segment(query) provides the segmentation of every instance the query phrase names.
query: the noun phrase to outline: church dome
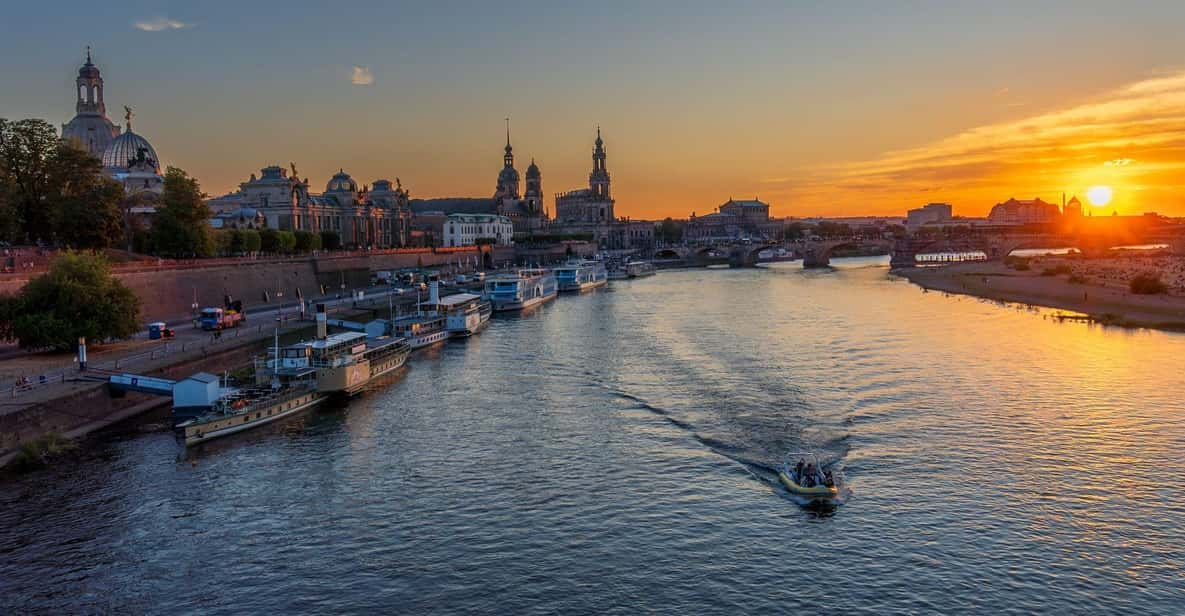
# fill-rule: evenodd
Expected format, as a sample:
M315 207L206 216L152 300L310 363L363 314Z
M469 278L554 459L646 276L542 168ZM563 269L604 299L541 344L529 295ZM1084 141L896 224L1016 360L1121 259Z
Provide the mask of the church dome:
M133 132L129 129L121 134L112 141L103 152L101 159L104 168L128 168L130 161L137 160L140 150L144 149L144 155L159 172L159 159L152 145L142 136Z
M498 179L500 185L508 185L513 183L517 183L519 179L519 175L517 171L514 167L504 167L499 174Z
M335 174L330 180L327 185L326 192L358 192L357 184L350 175L344 172L344 170L339 170L339 173Z
M526 172L526 178L540 178L540 170L532 158L532 161Z

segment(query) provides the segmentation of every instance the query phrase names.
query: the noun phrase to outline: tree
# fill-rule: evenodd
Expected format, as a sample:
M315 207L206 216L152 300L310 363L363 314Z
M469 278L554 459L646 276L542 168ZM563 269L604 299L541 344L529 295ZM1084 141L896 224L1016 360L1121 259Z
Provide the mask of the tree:
M320 232L322 247L326 250L337 250L341 248L340 236L336 232L328 230Z
M683 224L674 220L670 217L667 217L657 225L656 230L659 239L664 243L668 245L678 244L682 242L683 234Z
M213 230L213 234L215 245L215 253L220 256L230 256L235 252L233 248L236 230L230 229Z
M50 171L62 144L53 126L42 120L30 119L11 122L0 118L0 172L8 192L5 202L10 207L13 224L9 231L11 239L23 239L16 237L49 239L52 234L52 216L45 203L50 192Z
M249 254L258 253L261 249L261 237L258 231L251 229L242 230L243 238L243 251Z
M122 186L103 175L101 162L88 152L59 139L53 126L41 120L6 121L0 118L0 234L15 241L38 239L84 248L99 249L116 244L123 236L120 204L123 198Z
M295 245L294 247L296 252L306 253L312 251L319 250L321 246L321 235L299 230L294 232L295 240Z
M284 254L290 254L295 250L296 242L295 234L291 231L283 230L277 231L277 252Z
M139 328L140 302L133 292L111 275L108 264L103 257L67 251L52 262L49 272L30 281L17 296L0 301L0 335L18 340L21 348L68 350L73 349L79 337L84 337L94 345L109 339L124 339L132 336Z
M166 172L161 196L154 223L154 237L156 250L159 254L181 257L197 256L202 257L211 255L215 248L209 221L211 214L197 180L191 177L179 168L169 167Z
M795 221L784 226L784 238L787 240L798 240L806 236L807 227L804 223Z
M120 184L103 176L100 161L86 152L67 145L62 148L51 176L51 194L49 198L53 230L52 236L57 243L76 248L91 249L101 249L117 245L124 237L122 203L124 199L124 189Z
M280 245L279 233L276 229L264 228L259 231L261 243L261 250L265 253L278 253Z

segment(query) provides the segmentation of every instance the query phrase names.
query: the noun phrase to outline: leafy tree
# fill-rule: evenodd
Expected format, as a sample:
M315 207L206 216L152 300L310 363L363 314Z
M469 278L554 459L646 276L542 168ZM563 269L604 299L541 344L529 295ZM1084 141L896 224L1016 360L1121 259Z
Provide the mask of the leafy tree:
M125 192L120 184L101 175L101 163L88 153L67 146L59 158L63 163L55 168L55 173L61 173L64 177L54 181L56 192L52 197L51 205L55 240L59 243L76 248L101 249L118 245L124 237L122 203Z
M264 228L259 231L261 243L261 250L265 253L278 253L280 246L279 233L276 229Z
M17 296L0 301L0 335L18 340L21 348L69 350L75 346L78 337L84 337L94 345L109 339L123 339L132 336L139 328L140 302L133 292L112 276L105 258L82 253L68 252L56 258L51 264L49 272L30 281Z
M326 250L339 250L341 247L341 243L340 236L335 232L330 230L320 231L322 247Z
M124 192L119 184L105 177L99 160L88 152L59 139L53 126L42 120L23 120L11 123L0 118L0 233L12 240L42 239L82 248L103 248L116 244L123 237L120 205Z
M258 253L261 249L261 237L258 231L251 229L242 230L243 236L243 249L247 254Z
M14 226L10 233L20 230L20 234L28 237L49 239L52 234L52 215L46 203L52 191L50 187L50 171L63 144L53 126L43 120L30 119L11 122L0 118L0 168L7 195L4 202L10 207Z
M283 230L277 231L277 252L284 254L290 254L295 250L296 242L295 234L291 231Z
M231 229L221 229L213 231L215 247L215 253L220 256L228 256L233 254L233 246L235 234L235 230Z
M321 235L310 232L297 230L294 234L295 236L295 251L304 253L321 249Z
M197 256L202 257L211 255L215 249L212 232L209 221L211 214L197 180L178 168L169 166L165 175L163 188L154 223L154 237L156 249L159 254L181 257Z
M807 225L801 222L792 222L784 226L784 238L787 240L796 240L801 239L807 235Z
M656 234L659 240L668 244L678 244L682 242L683 234L683 223L675 220L670 217L668 217L656 225Z

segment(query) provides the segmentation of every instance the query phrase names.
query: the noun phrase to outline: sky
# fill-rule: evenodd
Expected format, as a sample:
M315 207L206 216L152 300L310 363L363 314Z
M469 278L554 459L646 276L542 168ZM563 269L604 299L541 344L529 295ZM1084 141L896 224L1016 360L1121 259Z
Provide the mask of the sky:
M268 164L293 164L319 188L341 167L361 183L398 177L415 197L492 196L501 162L508 116L519 173L535 158L547 195L586 186L596 126L602 127L619 215L645 219L708 213L730 198L761 198L779 216L898 215L928 202L951 202L956 215L980 216L1008 197L1059 200L1098 185L1112 186L1114 199L1098 212L1185 214L1185 36L1185 2L698 2L335 2L45 2L7 6L0 28L0 118L43 118L59 126L74 115L74 79L89 44L103 76L109 115L121 125L123 104L135 108L134 128L151 141L164 163L184 168L213 196L226 193Z

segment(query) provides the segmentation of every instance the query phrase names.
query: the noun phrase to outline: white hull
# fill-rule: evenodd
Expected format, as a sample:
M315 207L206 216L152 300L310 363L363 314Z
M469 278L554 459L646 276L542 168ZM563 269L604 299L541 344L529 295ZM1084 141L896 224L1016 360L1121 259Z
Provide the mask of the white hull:
M501 312L523 310L531 307L551 300L556 298L557 294L554 291L552 294L528 299L521 301L517 301L499 302L495 300L492 302L494 311Z
M608 278L600 280L580 283L564 284L560 286L559 290L567 292L576 292L583 291L603 286L607 284Z

